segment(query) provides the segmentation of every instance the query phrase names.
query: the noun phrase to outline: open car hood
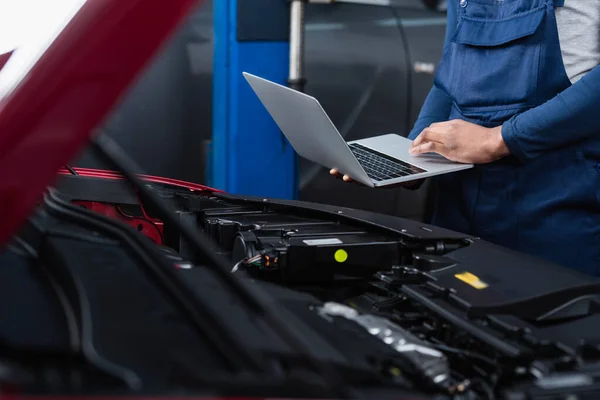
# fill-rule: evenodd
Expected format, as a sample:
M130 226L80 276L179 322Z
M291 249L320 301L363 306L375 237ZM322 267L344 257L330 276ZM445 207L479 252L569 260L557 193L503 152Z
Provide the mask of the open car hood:
M204 0L73 0L73 8L67 9L39 39L19 47L10 57L0 72L0 222L0 244L7 240L35 207L46 187L54 182L58 170L72 159L88 142L95 129L99 126L143 68L195 5L199 5Z
M9 59L13 52L14 51L11 51L6 53L0 54L0 70L2 69Z

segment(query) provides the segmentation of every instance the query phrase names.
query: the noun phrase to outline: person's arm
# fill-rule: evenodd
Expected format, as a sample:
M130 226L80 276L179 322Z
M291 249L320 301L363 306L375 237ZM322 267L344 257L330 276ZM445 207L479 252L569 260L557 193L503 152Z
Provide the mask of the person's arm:
M426 128L434 123L448 120L452 105L452 99L442 90L434 84L431 89L422 107L417 120L407 138L413 140ZM450 39L453 34L457 24L456 9L453 5L449 3L447 13L447 24L443 48L449 45ZM403 186L406 190L418 190L426 180L422 179Z
M433 85L422 107L418 118L408 136L409 139L414 140L422 131L433 123L445 121L449 118L452 105L452 100L444 91ZM444 43L444 49L449 45L450 39L454 32L457 24L456 7L449 3L447 14L447 24Z
M565 90L547 102L514 117L503 124L502 129L502 137L511 154L523 162L529 161L542 154L600 134L600 119L597 115L600 111L600 67L596 67L581 79Z
M408 136L409 140L414 140L422 131L433 123L445 121L449 118L452 102L451 98L443 91L434 85L431 89L424 103L417 120Z

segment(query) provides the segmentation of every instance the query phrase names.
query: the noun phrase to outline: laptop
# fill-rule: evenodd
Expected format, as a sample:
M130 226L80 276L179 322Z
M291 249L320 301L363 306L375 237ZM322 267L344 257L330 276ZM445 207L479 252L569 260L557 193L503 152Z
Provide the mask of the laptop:
M329 169L334 168L341 173L349 175L356 181L370 187L382 187L472 168L473 164L462 164L451 161L437 154L411 155L409 151L412 141L398 134L386 134L349 142L345 141L318 101L313 97L254 75L244 72L244 76L258 97L297 153L305 158Z

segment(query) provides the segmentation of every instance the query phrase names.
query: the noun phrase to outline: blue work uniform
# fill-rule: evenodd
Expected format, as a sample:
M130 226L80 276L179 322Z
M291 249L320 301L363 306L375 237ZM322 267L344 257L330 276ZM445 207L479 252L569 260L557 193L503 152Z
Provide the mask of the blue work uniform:
M564 0L448 0L448 25L442 59L437 71L434 85L409 138L413 139L431 123L455 119L465 120L486 127L502 126L502 136L512 155L491 164L476 165L474 169L433 178L438 189L432 224L466 233L594 275L600 275L600 68L596 68L572 85L564 68L554 8L564 6Z

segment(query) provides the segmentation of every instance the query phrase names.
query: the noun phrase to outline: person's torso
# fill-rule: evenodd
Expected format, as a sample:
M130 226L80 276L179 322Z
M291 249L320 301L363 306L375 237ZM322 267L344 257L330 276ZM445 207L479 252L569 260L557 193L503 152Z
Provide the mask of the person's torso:
M600 64L600 0L453 0L447 4L457 12L457 24L446 45L443 57L436 76L436 85L444 90L453 100L453 108L450 119L463 119L486 126L498 126L516 114L545 103Z
M465 120L487 127L499 126L511 118L550 101L600 63L600 0L563 0L535 0L452 0L447 4L457 12L457 25L444 50L444 55L436 76L436 85L453 99L449 119ZM459 173L444 175L436 178L438 197L432 223L452 230L468 233L507 247L546 258L557 263L600 275L600 155L600 139L594 138L583 143L573 142L563 148L553 150L525 163L509 157Z

